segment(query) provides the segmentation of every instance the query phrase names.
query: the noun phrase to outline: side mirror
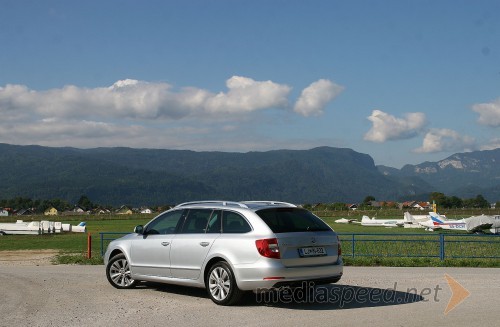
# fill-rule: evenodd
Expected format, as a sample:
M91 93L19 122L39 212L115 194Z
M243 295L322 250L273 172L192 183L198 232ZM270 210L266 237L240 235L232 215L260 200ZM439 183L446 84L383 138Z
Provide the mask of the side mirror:
M142 235L144 232L144 227L141 225L139 225L134 228L134 233L136 233Z

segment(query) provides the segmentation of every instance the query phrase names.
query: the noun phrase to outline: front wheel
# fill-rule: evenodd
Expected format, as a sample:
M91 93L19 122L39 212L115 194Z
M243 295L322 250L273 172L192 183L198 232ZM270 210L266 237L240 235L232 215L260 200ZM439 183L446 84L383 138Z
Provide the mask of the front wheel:
M231 267L227 263L222 261L215 264L211 267L207 276L206 287L208 294L213 302L219 305L230 305L234 304L240 300L243 294L243 292L238 287L233 273Z
M130 267L128 261L123 253L121 253L111 258L107 265L106 270L106 275L108 280L113 287L120 289L125 289L132 288L136 285L137 281L131 278Z

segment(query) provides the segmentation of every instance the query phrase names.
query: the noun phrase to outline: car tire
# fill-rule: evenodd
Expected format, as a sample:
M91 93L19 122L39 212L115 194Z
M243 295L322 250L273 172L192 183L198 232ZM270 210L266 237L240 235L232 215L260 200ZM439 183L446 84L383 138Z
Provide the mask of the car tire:
M338 278L335 278L331 280L330 279L330 283L334 284L340 281L341 277L336 277Z
M232 269L226 262L220 261L211 266L207 275L206 282L206 288L209 296L213 302L219 305L224 305L226 306L235 304L240 300L244 293L243 291L238 288Z
M131 278L131 275L129 263L127 259L123 253L119 253L121 254L116 255L110 259L106 267L106 275L109 282L113 287L120 289L126 289L133 288L137 283L137 281Z

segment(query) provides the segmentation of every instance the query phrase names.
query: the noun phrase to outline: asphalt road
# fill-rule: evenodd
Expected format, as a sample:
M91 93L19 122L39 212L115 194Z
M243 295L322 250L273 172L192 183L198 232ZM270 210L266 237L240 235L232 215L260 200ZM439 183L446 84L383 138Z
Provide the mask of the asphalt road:
M338 284L305 289L301 291L283 292L273 298L258 297L251 292L239 306L229 307L216 306L208 299L205 290L156 284L146 284L132 290L118 290L110 286L105 277L103 266L93 266L41 265L37 266L3 265L0 261L0 326L220 326L441 326L498 326L499 316L500 270L492 268L393 268L383 267L346 267L344 278ZM459 304L446 314L444 313L452 296L452 292L445 275L446 274L459 284L454 285L457 298L464 301L459 303L454 299L451 304ZM458 294L460 286L466 290Z

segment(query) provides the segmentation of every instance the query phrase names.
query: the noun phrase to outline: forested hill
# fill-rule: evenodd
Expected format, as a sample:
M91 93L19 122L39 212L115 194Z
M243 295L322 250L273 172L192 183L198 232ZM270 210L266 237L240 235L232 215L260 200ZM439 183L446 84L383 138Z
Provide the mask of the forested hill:
M480 194L491 202L495 202L500 200L500 147L499 149L468 152L464 153L457 153L437 162L426 162L416 165L406 165L400 170L380 166L379 170L387 176L391 176L397 179L406 178L418 178L432 185L432 189L437 190L448 195L453 195L462 198L472 198Z
M37 199L60 198L74 203L84 193L95 203L115 205L125 204L138 205L171 204L185 201L207 199L252 200L272 199L301 203L330 202L361 202L368 194L380 199L399 199L429 192L429 185L421 180L410 177L396 178L382 174L375 166L371 156L343 148L320 147L309 150L281 150L262 152L239 153L120 148L99 148L91 149L59 148L0 144L0 179L2 183L0 199L22 196Z

